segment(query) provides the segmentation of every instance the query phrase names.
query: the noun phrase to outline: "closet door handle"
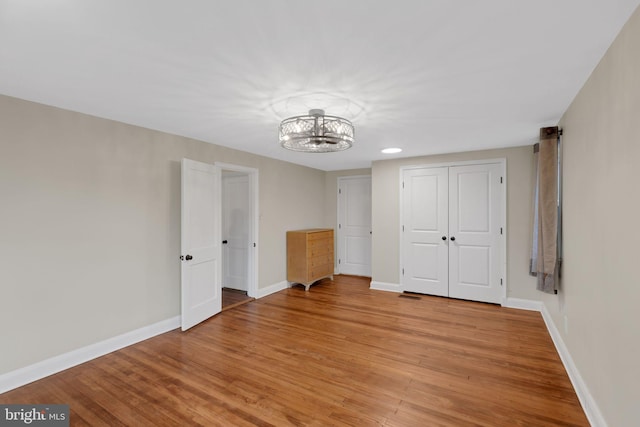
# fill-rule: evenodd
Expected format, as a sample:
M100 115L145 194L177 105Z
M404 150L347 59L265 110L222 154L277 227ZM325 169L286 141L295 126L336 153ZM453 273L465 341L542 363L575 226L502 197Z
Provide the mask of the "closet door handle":
M455 237L453 235L450 239L451 241L455 241Z
M446 236L442 236L442 240L445 241L447 240L447 237Z
M191 260L194 258L190 255L186 255L185 258L187 261L190 260Z

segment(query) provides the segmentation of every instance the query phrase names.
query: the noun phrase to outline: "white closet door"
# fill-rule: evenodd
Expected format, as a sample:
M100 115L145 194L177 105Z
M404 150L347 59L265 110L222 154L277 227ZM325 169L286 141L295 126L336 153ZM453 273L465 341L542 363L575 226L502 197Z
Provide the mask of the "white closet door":
M338 218L339 224L338 233L338 257L339 263L338 267L341 274L346 274L371 277L371 176L359 176L357 177L338 177L339 190L338 201Z
M248 175L239 175L223 171L222 180L222 236L223 242L222 257L223 287L244 291L248 290L249 225L249 180Z
M500 303L502 293L500 281L501 263L502 256L500 243L502 220L501 200L502 196L501 172L502 168L500 164L482 164L477 165L449 167L449 297L495 303Z
M405 170L403 174L403 243L403 270L402 283L404 291L444 296L448 296L448 242L446 238L448 234L448 167L440 168L418 169Z

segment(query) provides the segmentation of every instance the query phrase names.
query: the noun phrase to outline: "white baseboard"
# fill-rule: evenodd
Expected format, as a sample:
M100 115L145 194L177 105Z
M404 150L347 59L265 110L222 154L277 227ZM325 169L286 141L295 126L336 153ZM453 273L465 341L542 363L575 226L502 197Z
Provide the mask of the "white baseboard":
M505 302L502 305L503 307L534 311L540 312L542 310L543 304L541 301L529 300L525 299L513 298L506 298Z
M384 282L375 281L371 281L370 285L370 289L386 291L393 292L401 293L402 292L402 288L400 284Z
M291 286L287 281L283 281L271 285L264 288L258 288L256 295L256 299L259 299L282 290L286 289Z
M50 358L22 368L0 375L0 394L16 388L86 362L112 352L180 327L180 316L177 316L112 338Z
M583 380L552 318L545 305L543 303L541 311L542 316L556 348L566 370L580 402L592 427L607 427L607 424L598 406Z

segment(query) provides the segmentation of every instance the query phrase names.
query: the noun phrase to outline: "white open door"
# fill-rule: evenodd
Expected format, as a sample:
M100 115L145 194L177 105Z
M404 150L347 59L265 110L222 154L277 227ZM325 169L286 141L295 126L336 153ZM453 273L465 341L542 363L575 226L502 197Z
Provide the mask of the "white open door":
M184 331L221 311L221 252L220 169L216 166L187 159L182 159L181 259L181 327Z

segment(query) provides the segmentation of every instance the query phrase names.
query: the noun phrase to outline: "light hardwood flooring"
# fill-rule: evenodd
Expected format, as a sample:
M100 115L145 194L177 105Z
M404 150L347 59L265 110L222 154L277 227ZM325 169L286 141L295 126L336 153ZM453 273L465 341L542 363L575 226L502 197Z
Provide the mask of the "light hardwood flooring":
M248 296L246 292L228 288L222 288L222 311L234 308L238 306L254 300L254 298Z
M368 279L337 275L334 280L323 280L306 293L302 287L294 287L226 311L184 333L175 330L1 395L0 403L65 403L70 405L72 426L111 426L254 426L343 426L585 426L589 425L539 313L505 308L492 305L424 296L418 299L402 298L398 294L368 290Z

